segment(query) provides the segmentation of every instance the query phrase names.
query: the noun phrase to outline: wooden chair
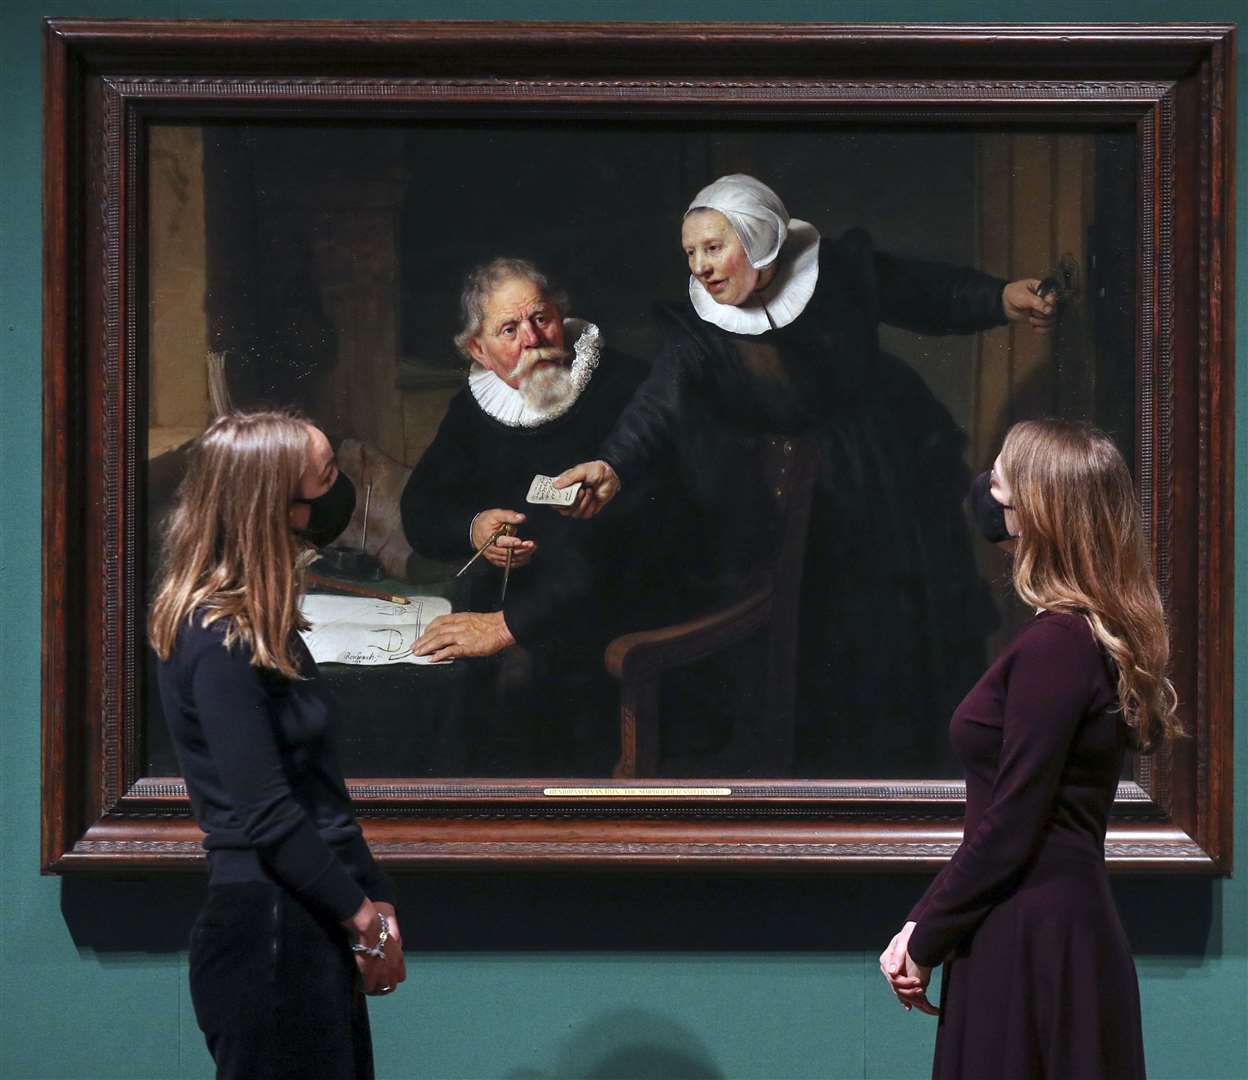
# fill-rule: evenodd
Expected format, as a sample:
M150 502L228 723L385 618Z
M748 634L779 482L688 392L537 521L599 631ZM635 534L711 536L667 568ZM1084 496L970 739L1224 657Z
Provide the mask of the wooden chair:
M625 634L611 641L604 652L607 672L620 683L621 753L613 774L616 778L657 776L661 724L679 722L679 717L660 717L659 691L662 674L719 653L765 627L766 637L764 712L759 727L775 738L768 749L769 765L780 774L792 765L798 653L798 632L802 576L816 463L816 447L800 439L768 436L760 437L753 456L760 478L777 515L773 551L768 553L751 579L759 583L740 599L680 623Z

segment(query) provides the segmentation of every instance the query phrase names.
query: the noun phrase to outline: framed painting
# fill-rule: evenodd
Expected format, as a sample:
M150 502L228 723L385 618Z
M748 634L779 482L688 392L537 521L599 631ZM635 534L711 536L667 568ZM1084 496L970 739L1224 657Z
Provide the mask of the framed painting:
M1223 26L936 27L626 24L108 22L52 18L45 31L44 868L49 871L192 867L203 855L161 709L144 629L165 518L195 439L224 408L296 407L328 434L355 498L312 569L310 644L341 706L340 754L370 845L392 867L657 865L717 868L931 868L957 848L965 789L946 737L951 710L1028 614L1011 595L1008 561L969 527L962 499L1013 421L1036 415L1090 421L1110 433L1132 466L1172 632L1174 677L1189 738L1129 762L1119 786L1106 857L1119 870L1218 874L1230 869L1231 667L1233 29ZM765 424L715 426L695 406L593 523L564 516L525 489L610 447L650 372L681 347L704 284L681 221L698 192L721 175L764 179L793 215L786 229L831 269L864 260L905 280L987 290L986 315L879 299L861 343L834 346L809 385L793 386L765 348L742 353ZM571 377L541 399L493 379L483 341L503 266L520 267L550 306ZM438 664L408 663L412 641L443 611L492 613L513 627L507 647ZM1001 286L1017 280L1056 298L1053 333L1040 336L1002 316ZM532 549L513 566L473 556L479 520L505 511Z

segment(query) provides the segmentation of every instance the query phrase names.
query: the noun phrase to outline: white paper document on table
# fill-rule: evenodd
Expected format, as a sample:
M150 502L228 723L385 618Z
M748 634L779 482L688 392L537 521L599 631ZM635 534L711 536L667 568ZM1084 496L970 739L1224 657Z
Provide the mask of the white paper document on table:
M340 663L356 665L384 665L397 663L430 664L427 658L414 656L409 649L435 617L451 612L450 601L439 597L410 596L407 606L377 599L311 593L304 598L300 608L313 627L301 635L316 663Z

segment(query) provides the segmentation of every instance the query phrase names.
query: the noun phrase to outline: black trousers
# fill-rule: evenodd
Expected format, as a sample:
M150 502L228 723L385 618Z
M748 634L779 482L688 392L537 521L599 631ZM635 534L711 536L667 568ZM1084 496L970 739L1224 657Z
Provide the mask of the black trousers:
M277 885L257 882L210 886L208 899L192 930L189 959L191 993L197 1020L217 1067L217 1080L372 1080L374 1073L367 1011L345 929L311 912L301 901Z

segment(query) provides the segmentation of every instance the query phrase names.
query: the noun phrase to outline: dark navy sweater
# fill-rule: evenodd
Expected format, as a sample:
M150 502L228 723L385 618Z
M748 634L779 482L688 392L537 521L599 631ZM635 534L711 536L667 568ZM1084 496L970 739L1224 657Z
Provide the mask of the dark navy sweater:
M228 650L224 644L226 619L203 628L199 614L180 631L169 660L159 663L158 682L163 706L197 822L204 831L213 884L274 880L340 922L354 913L366 897L393 903L393 889L372 856L355 819L333 747L334 702L310 654L296 634L293 644L302 679L294 680L252 665L250 651L237 644Z

